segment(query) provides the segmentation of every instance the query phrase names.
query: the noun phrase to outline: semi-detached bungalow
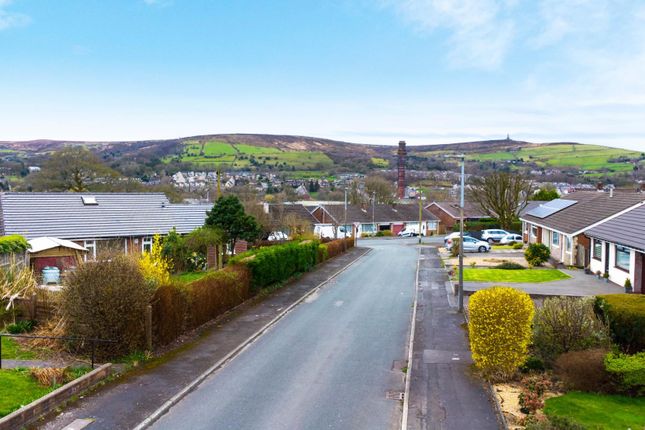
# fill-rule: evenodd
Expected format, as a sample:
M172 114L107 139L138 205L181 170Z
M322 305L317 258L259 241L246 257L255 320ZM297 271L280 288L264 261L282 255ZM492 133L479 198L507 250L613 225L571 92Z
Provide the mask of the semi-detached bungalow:
M417 231L419 227L419 219L421 214L421 230L426 235L438 233L439 220L432 213L422 208L420 215L418 205L412 204L389 205L385 204L367 205L354 205L348 204L346 210L343 204L319 205L311 213L317 221L315 228L319 232L321 228L330 227L340 228L340 231L356 232L357 238L364 234L374 234L380 231L389 231L392 235L396 235L408 226Z
M179 234L185 234L204 224L207 211L211 209L212 204L171 204L164 193L17 193L0 193L0 235L19 234L29 239L48 237L70 240L87 249L86 258L95 258L98 253L106 251L118 251L127 253L140 252L150 249L155 234L165 235L174 227Z
M588 230L585 234L592 240L592 248L590 270L595 273L608 274L609 280L623 286L628 278L635 293L645 294L645 203L637 207L598 225Z
M581 267L589 267L591 258L591 240L584 233L604 222L620 215L642 204L645 200L645 194L637 193L587 192L575 192L533 208L520 216L523 232L528 243L543 243L550 249L552 258L559 263Z
M445 233L452 230L453 226L460 222L460 207L458 202L440 201L434 201L424 208L437 217L440 221L439 233ZM478 204L466 201L464 204L464 222L477 221L490 218L490 216L485 213Z

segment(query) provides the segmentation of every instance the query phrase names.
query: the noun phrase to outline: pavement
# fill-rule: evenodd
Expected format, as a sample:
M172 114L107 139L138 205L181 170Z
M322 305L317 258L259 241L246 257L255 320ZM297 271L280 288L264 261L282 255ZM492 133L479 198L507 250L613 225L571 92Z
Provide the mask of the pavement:
M404 241L364 241L373 251L282 319L265 334L175 405L151 427L158 429L303 429L314 430L321 429L385 430L399 428L401 420L401 394L404 389L404 372L406 349L415 289L415 277L418 249Z
M493 282L464 282L464 294L472 294L479 290L502 285L520 289L526 292L533 297L564 296L580 297L607 294L625 294L624 288L610 282L606 282L601 279L597 279L595 275L591 275L585 274L583 270L558 269L572 277L571 278L557 281L537 283L515 283Z
M472 371L472 362L464 322L464 316L458 312L446 270L441 268L441 260L436 249L423 247L421 251L418 299L410 386L408 420L407 430L446 429L474 429L483 430L499 428L494 406L486 386Z
M172 353L167 361L153 362L152 367L142 369L110 383L82 397L58 415L46 419L38 424L39 429L60 430L75 421L83 419L93 420L87 428L91 430L98 429L132 429L202 373L229 353L272 320L287 307L328 279L334 274L364 255L368 250L364 248L353 248L346 253L329 260L273 294L262 302L243 305L218 324L206 328L195 343ZM288 368L292 365L285 360L284 366ZM183 425L177 428L189 428Z

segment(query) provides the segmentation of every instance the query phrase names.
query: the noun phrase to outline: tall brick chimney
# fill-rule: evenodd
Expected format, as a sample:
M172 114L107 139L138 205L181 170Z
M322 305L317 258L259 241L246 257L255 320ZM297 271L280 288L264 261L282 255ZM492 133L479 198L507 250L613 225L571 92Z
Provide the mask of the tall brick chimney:
M398 156L398 166L397 197L402 200L405 196L405 165L407 152L406 151L406 141L399 141L399 146L397 154Z

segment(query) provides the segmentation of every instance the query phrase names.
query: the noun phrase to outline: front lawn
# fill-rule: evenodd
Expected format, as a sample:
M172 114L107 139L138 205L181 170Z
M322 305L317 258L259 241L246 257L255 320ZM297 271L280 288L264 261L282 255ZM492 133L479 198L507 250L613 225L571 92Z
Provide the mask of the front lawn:
M210 272L204 271L200 271L198 272L185 272L174 276L175 278L181 282L188 283L198 280L202 278L208 274Z
M533 283L546 282L566 279L570 278L570 276L556 269L526 269L510 270L491 268L464 268L464 281L477 282L484 282Z
M4 369L0 371L0 417L7 415L17 409L43 396L53 390L53 387L45 387L39 384L30 374L29 369Z
M553 416L566 417L585 427L596 429L641 429L645 427L645 397L634 398L617 395L603 395L579 392L571 392L562 396L546 399L544 411L547 416Z
M31 351L23 349L16 340L6 336L1 336L1 358L4 359L27 360L35 358L35 354Z

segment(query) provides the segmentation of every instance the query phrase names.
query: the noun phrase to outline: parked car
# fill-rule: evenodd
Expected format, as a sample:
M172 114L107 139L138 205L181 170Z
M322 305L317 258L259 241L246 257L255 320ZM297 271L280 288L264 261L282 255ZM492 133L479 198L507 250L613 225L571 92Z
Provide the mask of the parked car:
M521 235L511 233L505 236L500 239L500 244L505 244L522 243L523 239Z
M274 231L268 236L267 240L270 241L285 241L289 239L288 235L285 233L281 231Z
M417 224L408 224L398 234L399 237L415 237L419 235L419 225ZM423 231L420 233L424 236L425 236L425 232Z
M510 233L504 230L494 229L487 229L482 231L481 239L489 243L498 242L504 237L512 233Z
M491 246L488 242L484 241L468 236L464 236L464 252L487 252L491 250ZM455 242L453 239L449 239L447 246L449 248L453 247Z
M453 238L459 238L460 234L459 232L453 232L444 237L444 245L448 248L451 242ZM464 232L464 236L467 236L472 237L470 233L468 232Z

